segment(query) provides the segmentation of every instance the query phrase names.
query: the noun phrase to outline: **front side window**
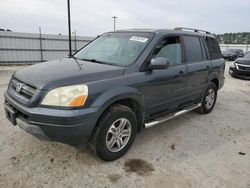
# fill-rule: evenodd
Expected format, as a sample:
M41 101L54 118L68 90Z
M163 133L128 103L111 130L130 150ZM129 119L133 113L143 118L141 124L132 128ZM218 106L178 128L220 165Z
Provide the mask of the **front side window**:
M160 57L167 58L169 61L171 66L172 65L176 65L181 64L181 45L179 37L168 37L164 39L163 39L156 47L153 53L153 57L155 58Z
M120 66L126 66L132 64L138 57L145 48L146 46L154 36L152 33L129 33L108 33L103 35L92 42L86 46L74 55L75 58L89 61L98 62Z

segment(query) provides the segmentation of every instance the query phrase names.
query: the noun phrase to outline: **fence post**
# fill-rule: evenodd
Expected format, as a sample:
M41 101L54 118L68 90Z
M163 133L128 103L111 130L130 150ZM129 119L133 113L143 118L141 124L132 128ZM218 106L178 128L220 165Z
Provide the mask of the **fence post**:
M75 31L75 53L77 50L77 46L76 33L76 29Z
M40 50L41 62L43 62L43 53L42 44L42 40L41 27L39 27L39 38L40 46Z

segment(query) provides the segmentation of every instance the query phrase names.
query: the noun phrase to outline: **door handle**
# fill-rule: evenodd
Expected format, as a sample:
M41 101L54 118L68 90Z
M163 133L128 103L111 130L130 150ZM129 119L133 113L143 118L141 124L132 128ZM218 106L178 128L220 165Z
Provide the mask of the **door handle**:
M180 72L179 70L179 74L183 74L185 73L181 70Z

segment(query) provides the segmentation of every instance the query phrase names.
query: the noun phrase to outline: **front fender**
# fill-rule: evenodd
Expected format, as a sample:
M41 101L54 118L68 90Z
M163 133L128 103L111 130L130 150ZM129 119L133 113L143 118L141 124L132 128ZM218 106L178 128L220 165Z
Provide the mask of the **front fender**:
M106 109L108 106L117 101L123 99L133 99L137 101L141 106L142 110L144 109L144 98L140 91L138 89L130 87L117 87L109 90L100 95L92 104L91 107L98 107Z

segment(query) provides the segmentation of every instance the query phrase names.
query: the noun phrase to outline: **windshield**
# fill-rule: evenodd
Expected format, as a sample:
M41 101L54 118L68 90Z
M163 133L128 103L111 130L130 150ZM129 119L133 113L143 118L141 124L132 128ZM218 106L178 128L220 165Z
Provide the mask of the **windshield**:
M126 66L131 64L135 61L146 46L150 41L154 35L151 33L107 33L98 38L83 48L78 52L74 56L75 58L83 60L90 61L98 63L110 64L120 66Z
M244 58L249 59L250 59L250 52L248 52L244 57Z
M237 50L233 49L226 49L226 52L235 52Z

